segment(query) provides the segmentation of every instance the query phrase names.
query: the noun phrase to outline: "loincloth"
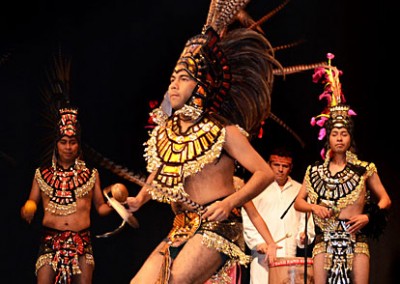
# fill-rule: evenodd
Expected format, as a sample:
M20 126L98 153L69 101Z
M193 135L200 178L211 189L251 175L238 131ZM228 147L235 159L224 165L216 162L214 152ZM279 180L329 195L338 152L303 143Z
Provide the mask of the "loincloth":
M41 241L38 258L36 262L36 268L35 273L37 273L40 268L45 265L50 265L56 273L56 283L69 283L72 275L78 274L82 273L79 266L79 256L85 256L86 263L94 266L93 250L92 249L90 233L89 229L83 230L78 232L68 231L61 231L45 227Z
M349 220L333 220L329 230L322 231L320 227L316 227L315 245L312 253L314 258L318 254L325 253L324 262L324 269L329 272L328 277L335 283L349 283L350 279L350 271L352 270L354 254L364 254L370 257L369 248L366 235L360 232L351 234L347 232L348 225L347 227L345 223Z
M234 209L226 220L222 221L201 221L201 217L198 213L187 211L176 214L172 229L166 239L168 244L163 253L166 257L165 265L160 276L163 280L157 283L167 283L169 276L169 270L174 258L178 255L188 239L197 234L203 235L202 244L209 248L213 248L220 253L224 262L218 270L207 283L230 283L229 273L233 266L238 265L242 265L246 266L252 258L244 253L245 247L243 233L242 218L238 209Z

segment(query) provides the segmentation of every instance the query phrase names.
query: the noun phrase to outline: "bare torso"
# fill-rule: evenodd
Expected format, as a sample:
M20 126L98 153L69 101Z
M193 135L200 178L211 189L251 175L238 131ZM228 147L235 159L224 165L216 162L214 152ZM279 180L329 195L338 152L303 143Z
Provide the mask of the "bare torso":
M56 215L49 212L44 209L47 208L50 199L45 193L41 193L42 197L44 212L44 216L42 222L43 226L63 231L65 230L69 230L77 232L81 230L89 228L90 224L90 215L92 195L93 193L91 190L87 195L82 198L77 198L76 201L77 205L77 209L74 213L67 215Z
M346 207L342 209L339 215L339 219L349 219L354 216L360 214L362 214L365 202L365 189L364 189L357 200L354 204L351 204Z
M185 192L188 193L191 200L201 205L207 204L214 201L227 196L235 192L233 184L234 161L229 156L222 154L221 158L213 163L205 166L202 171L194 175L187 177L185 181ZM184 205L179 208L186 208Z

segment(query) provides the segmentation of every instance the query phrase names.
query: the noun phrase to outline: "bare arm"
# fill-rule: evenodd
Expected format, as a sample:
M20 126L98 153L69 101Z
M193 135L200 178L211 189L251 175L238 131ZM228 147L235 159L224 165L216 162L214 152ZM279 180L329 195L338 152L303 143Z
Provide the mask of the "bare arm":
M331 216L332 212L327 207L315 204L311 204L307 202L306 180L304 179L303 183L297 196L294 204L294 208L299 211L304 212L311 212L321 218L327 218Z
M380 179L379 175L375 172L368 178L366 182L371 191L377 198L378 202L377 204L380 209L389 209L391 205L391 200ZM363 213L352 216L346 224L350 225L349 230L350 233L354 233L363 228L371 221L369 215L365 213Z
M389 209L391 205L391 200L384 187L378 175L375 171L366 181L367 185L370 189L372 193L376 196L378 201L377 206L381 209ZM360 230L366 226L370 221L370 215L365 213L360 213L352 216L346 224L350 226L349 231L350 233L354 233ZM376 220L372 223L377 222Z
M35 178L34 178L32 182L32 185L28 200L35 202L36 206L38 205L41 200L41 194L39 186ZM22 205L20 212L22 220L23 218L26 222L30 223L34 217L36 210L26 210L25 206L26 202L23 207Z
M144 185L139 192L135 197L128 197L127 199L127 203L129 207L129 211L132 212L139 210L139 208L150 200L151 200L151 196L149 192L148 191L148 186ZM148 177L146 181L146 184L151 184L155 176L155 171L148 176Z
M268 245L274 243L274 241L268 227L265 222L262 218L251 200L243 205L243 207L246 211L246 212L249 217L249 218L265 241Z
M267 225L257 210L252 201L249 201L242 206L246 211L247 215L261 236L262 236L266 243L257 245L257 251L260 253L266 254L266 258L268 258L270 263L275 262L276 258L276 250L282 247L278 246L273 239L271 234Z
M96 172L95 180L95 184L93 190L93 203L96 209L96 210L100 216L106 216L106 215L110 214L113 209L106 203L102 192L101 187L100 177L98 172Z
M391 206L391 200L379 177L378 173L373 173L367 180L367 184L370 189L377 198L378 200L378 204L379 208L384 209L389 209Z

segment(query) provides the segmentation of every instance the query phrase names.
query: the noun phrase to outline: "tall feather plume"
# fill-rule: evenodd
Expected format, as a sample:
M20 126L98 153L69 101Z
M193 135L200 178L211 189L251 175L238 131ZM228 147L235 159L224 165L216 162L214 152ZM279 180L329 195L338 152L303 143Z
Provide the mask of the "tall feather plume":
M207 17L206 26L212 26L221 36L228 25L237 20L245 27L255 30L264 35L264 33L260 26L288 4L289 0L287 0L256 22L243 10L250 0L211 0L209 11ZM43 96L47 102L54 102L50 105L56 106L69 101L70 87L70 77L71 61L60 54L53 58L53 64L47 71L47 86L42 91ZM140 186L152 186L145 183L145 175L136 174L128 168L118 164L107 158L85 143L81 144L86 157L96 164L108 170L112 173L128 181L136 184ZM321 65L321 63L286 67L282 67L279 62L271 58L278 68L273 70L273 76L278 75L291 74L311 69ZM276 122L286 130L304 147L305 143L297 133L287 125L284 121L274 114L270 112L268 117ZM180 196L173 197L201 210L204 208L185 197ZM269 53L285 49L296 46L299 43L277 47L269 47ZM46 115L48 122L53 123L55 120ZM54 113L58 113L57 106ZM171 195L172 193L165 192L165 194ZM252 104L249 99L247 104ZM51 150L49 156L51 159ZM271 56L266 53L266 56ZM230 110L228 105L227 110Z
M263 34L266 34L261 27L261 25L274 16L286 6L289 2L289 0L285 0L284 2L258 20L256 21L243 9L237 13L236 18L241 24L244 27L255 30ZM318 62L320 63L305 64L290 66L283 66L277 63L278 68L273 68L273 76L281 76L285 77L286 75L303 72L303 71L312 70L324 64L324 62ZM276 115L270 112L268 118L272 119L290 133L300 144L303 149L306 146L302 138L291 128L281 119ZM273 54L278 51L286 50L297 46L305 42L302 39L293 43L277 46L271 47L273 50Z
M251 0L213 0L210 5L209 12L206 23L206 26L210 26L214 28L215 31L219 34L221 34L225 28L235 20L236 16L240 10L244 8Z
M291 128L281 119L273 113L271 111L269 118L270 118L277 123L287 131L298 141L302 148L306 147L305 146L305 143L301 137Z
M40 143L44 147L41 156L41 164L48 164L51 160L52 155L55 144L54 138L55 139L57 132L57 123L59 119L59 109L70 104L70 88L71 58L64 56L59 49L58 53L51 58L49 65L45 68L45 81L41 88L41 97L43 104L45 107L40 113L44 120L43 125L47 130Z
M299 45L304 43L304 40L297 40L297 41L290 43L278 46L274 46L273 48L275 52L285 50L296 47L296 46L300 46Z
M258 132L262 122L267 118L270 112L272 87L274 78L272 72L273 68L281 66L274 56L272 47L268 40L259 33L245 28L233 29L225 34L223 38L219 44L229 61L232 77L232 85L229 94L221 106L219 113L233 123L242 126L249 134L251 140Z
M254 58L269 58L272 68L272 72L267 72L251 64L253 60L248 54L258 53L260 49L256 46L253 50L250 42L239 34L235 34L234 30L229 31L227 27L235 21L239 22L241 26L250 30L256 30L259 34L266 35L260 26L274 16L288 4L290 0L285 0L278 6L256 21L244 10L250 0L212 0L210 4L206 23L204 28L210 26L220 35L221 41L220 46L223 46L225 54L230 60L231 70L236 70L237 74L232 73L233 80L238 80L242 81L245 76L246 82L242 83L242 87L233 84L231 90L229 98L227 98L220 109L220 114L226 117L234 123L238 124L245 128L252 136L259 130L260 124L260 120L263 121L270 116L270 103L269 98L265 98L260 88L256 89L252 86L262 86L263 90L268 92L272 87L274 76L283 76L313 69L321 64L306 64L294 66L283 67L275 57L275 51L292 48L300 44L300 41L293 43L277 47L273 47L265 37L264 50L265 54L254 56ZM300 144L304 148L304 143L297 134L275 115L271 115L271 118L291 133ZM256 77L263 73L267 79L264 83ZM237 65L235 58L240 58ZM248 48L243 48L243 45L249 45ZM251 68L240 67L239 66L244 65ZM236 44L241 39L243 43ZM251 114L247 111L252 108ZM240 48L241 53L237 52ZM228 45L232 42L232 46Z
M281 4L256 21L244 10L241 10L237 13L236 18L243 26L249 29L257 30L259 33L265 34L261 27L261 25L274 16L286 6L290 2L287 0ZM305 64L285 67L281 66L281 67L273 70L273 74L276 76L284 76L290 74L292 74L314 69L326 63L324 62L318 62L320 63ZM273 46L274 53L278 51L286 50L297 46L304 43L304 40L298 40L298 41L291 43L279 46Z
M271 11L269 12L260 19L256 21L250 26L247 28L252 29L253 29L258 26L260 26L265 22L271 18L284 8L289 2L289 0L287 0L281 4L277 7Z
M261 25L255 25L255 20L243 9L239 11L236 17L236 18L240 23L243 27L252 27L252 29L253 29L264 35L265 35L265 33L260 26Z
M286 0L280 5L257 21L253 20L244 9L251 0L211 0L206 22L204 27L211 26L221 36L225 36L224 32L228 26L236 20L240 22L243 27L255 30L264 35L261 25L281 10L288 4L289 0ZM99 153L95 150L84 143L85 156L90 157L95 163L108 170L120 177L126 180L142 186L146 185L144 176L139 175L125 167L117 164ZM321 63L286 67L281 66L279 62L273 57L275 51L291 48L299 44L299 42L278 47L268 46L268 41L266 41L267 50L265 56L270 58L271 62L278 68L273 70L271 76L280 75L291 74L304 71L309 70L321 65ZM304 142L298 134L292 129L280 118L268 110L268 116L263 119L271 118L286 130L304 147ZM247 105L253 105L253 101L245 97L243 101L236 101L233 99L226 107L226 112L239 112L244 111L236 106L244 102ZM247 118L249 114L247 112L246 115L241 114L240 117ZM254 76L246 76L247 80ZM272 83L272 77L267 80ZM257 109L257 106L253 106L251 109ZM262 104L269 105L268 101ZM250 82L249 85L257 85ZM244 120L242 124L247 124ZM190 203L190 199L186 202ZM258 115L254 114L255 118Z
M312 70L325 64L324 62L320 62L320 63L307 64L291 66L283 67L283 69L274 69L273 72L274 75L280 75L284 76L285 75L297 73L309 70Z
M217 11L217 5L219 1L220 0L211 0L208 13L206 22L205 26L210 26L213 21L213 18L216 13L217 15L216 9Z

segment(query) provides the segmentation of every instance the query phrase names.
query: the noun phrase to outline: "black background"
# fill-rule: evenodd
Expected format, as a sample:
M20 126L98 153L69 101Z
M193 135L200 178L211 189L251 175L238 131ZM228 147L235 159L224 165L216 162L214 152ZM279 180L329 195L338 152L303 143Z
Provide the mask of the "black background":
M6 279L8 283L35 283L34 268L38 245L41 209L31 225L24 223L19 216L20 208L28 197L34 171L40 158L43 119L40 114L44 107L40 99L40 92L44 71L51 56L60 49L72 57L71 90L71 102L79 107L84 141L109 159L139 174L145 174L143 143L147 137L148 101L161 99L168 85L170 73L187 39L200 32L206 18L209 2L204 0L144 1L16 1L6 4L2 3L0 11L0 74L1 118L0 165L2 186L2 235L6 237L2 242L1 280ZM277 57L284 66L324 62L328 51L336 55L332 63L344 72L341 81L347 101L357 113L355 137L361 159L375 162L382 180L393 201L392 215L387 230L378 243L373 241L371 249L371 283L394 283L400 247L398 239L399 229L398 190L399 186L397 140L398 135L396 54L392 50L395 33L389 21L391 8L387 1L374 2L339 0L293 0L284 9L262 26L273 46L305 40L301 46L277 52ZM317 159L322 145L317 139L317 130L309 125L310 118L320 112L325 105L317 99L323 88L311 82L312 70L284 78L276 77L272 102L272 112L300 135L305 143L304 148L277 123L271 120L266 121L263 137L252 142L265 158L275 145L287 144L295 153L294 178L301 181L307 164ZM140 229L126 228L119 234L109 239L93 239L96 267L93 283L128 283L152 249L167 232L171 223L171 214L168 205L150 202L135 214L141 225ZM95 235L117 228L121 221L116 213L100 219L93 211L92 228ZM247 6L250 13L256 20L281 3L280 1L254 0ZM124 182L132 195L136 195L140 187L122 179L97 165L103 187L115 182Z

